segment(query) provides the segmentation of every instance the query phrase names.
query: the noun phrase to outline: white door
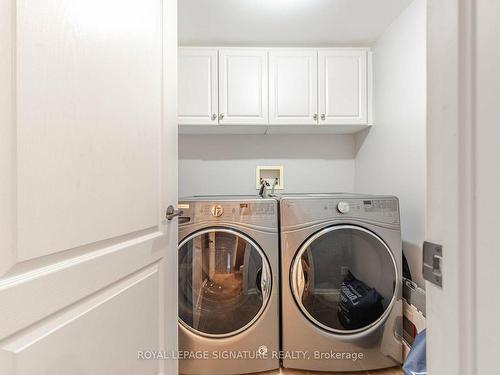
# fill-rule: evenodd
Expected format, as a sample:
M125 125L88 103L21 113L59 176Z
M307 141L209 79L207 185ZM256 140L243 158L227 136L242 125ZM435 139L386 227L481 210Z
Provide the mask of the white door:
M497 107L500 94L500 30L498 26L499 1L456 0L428 1L428 117L428 186L427 240L443 245L442 276L443 288L427 282L427 362L430 375L498 374L498 348L500 344L500 327L496 322L500 313L500 303L497 297L500 259L499 242L500 208L498 197L500 190L500 115Z
M218 124L218 83L217 48L193 48L185 47L179 49L178 66L178 108L179 124L202 125L214 125Z
M177 221L163 221L166 206L176 203L177 116L176 111L176 2L169 0L64 0L36 1L1 1L0 12L0 102L0 375L69 374L73 375L176 374L176 361L140 360L140 351L175 349L177 324Z
M296 49L292 50L271 50L269 53L269 124L289 124L293 125L308 124L318 124L318 119L317 84L318 80L317 73L317 51L313 49Z
M323 125L345 125L354 124L358 125L367 124L368 118L368 70L368 53L367 49L323 49L318 51L319 108L320 118L319 124Z
M232 48L228 49L220 49L219 54L219 124L268 124L268 81L267 58L267 51L263 49L239 48Z

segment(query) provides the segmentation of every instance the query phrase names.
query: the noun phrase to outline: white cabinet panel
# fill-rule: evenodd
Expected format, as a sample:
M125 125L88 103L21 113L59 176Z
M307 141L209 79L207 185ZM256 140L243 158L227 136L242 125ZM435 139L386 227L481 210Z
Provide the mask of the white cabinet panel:
M263 49L246 49L231 48L219 50L219 82L220 86L219 95L219 110L220 114L219 119L220 124L268 124L268 85L267 62L267 51Z
M180 48L179 72L179 107L180 111L179 124L184 125L181 132L198 134L207 133L234 133L234 127L241 126L243 133L253 133L263 125L274 126L288 126L270 131L295 132L294 127L305 126L301 133L307 133L307 125L329 125L327 132L355 132L371 123L371 61L369 48L256 48L230 47L219 49L216 59L216 48L198 47ZM217 129L217 125L232 125L233 127L221 127ZM219 80L214 79L216 72Z
M367 114L368 110L368 86L367 59L368 53L366 49L328 49L319 51L318 56L319 100L320 124L367 124L368 118Z
M273 50L269 52L269 120L270 124L318 124L317 97L317 51L313 49L294 49L292 50Z
M213 125L218 123L218 85L217 48L179 48L178 83L178 108L179 124L204 125Z

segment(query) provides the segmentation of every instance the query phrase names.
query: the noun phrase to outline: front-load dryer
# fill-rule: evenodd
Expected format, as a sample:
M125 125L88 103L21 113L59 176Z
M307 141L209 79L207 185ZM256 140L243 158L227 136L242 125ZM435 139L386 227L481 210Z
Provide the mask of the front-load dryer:
M402 249L398 199L390 196L363 196L347 194L317 194L313 195L283 195L280 201L281 223L282 279L282 333L283 367L322 371L359 371L391 367L402 363L402 333Z
M276 354L279 350L279 248L278 209L276 200L239 196L233 197L213 196L180 199L179 206L184 212L179 219L179 243L178 254L179 290L178 294L179 316L179 370L181 374L235 374L265 371L279 368L279 361Z

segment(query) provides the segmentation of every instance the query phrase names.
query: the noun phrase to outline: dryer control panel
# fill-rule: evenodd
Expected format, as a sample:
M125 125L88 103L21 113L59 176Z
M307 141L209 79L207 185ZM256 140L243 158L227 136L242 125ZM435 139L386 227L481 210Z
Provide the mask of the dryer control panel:
M400 224L398 199L395 197L377 197L337 196L333 195L330 197L312 197L308 196L302 197L283 197L281 201L281 205L286 207L286 215L282 215L282 222L284 226L290 226L310 223L323 220L342 219L356 219L387 224L396 225Z

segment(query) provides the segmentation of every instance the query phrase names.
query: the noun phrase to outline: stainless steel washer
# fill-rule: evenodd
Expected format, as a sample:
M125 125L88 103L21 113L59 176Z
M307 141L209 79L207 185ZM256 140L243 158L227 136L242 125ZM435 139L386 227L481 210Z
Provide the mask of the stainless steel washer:
M396 366L402 362L402 345L401 341L402 323L402 249L398 199L390 196L365 196L350 194L313 194L309 195L282 195L280 201L281 223L282 279L282 347L284 352L283 367L322 371L359 371Z
M274 354L279 350L279 252L278 209L276 200L237 196L233 197L213 196L180 199L179 206L184 212L179 221L179 348L183 357L179 362L180 372L184 374L237 374L270 370L279 368L279 361Z

